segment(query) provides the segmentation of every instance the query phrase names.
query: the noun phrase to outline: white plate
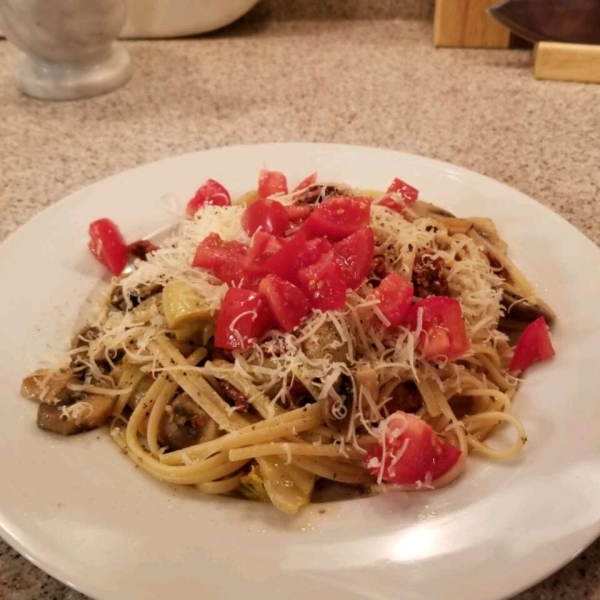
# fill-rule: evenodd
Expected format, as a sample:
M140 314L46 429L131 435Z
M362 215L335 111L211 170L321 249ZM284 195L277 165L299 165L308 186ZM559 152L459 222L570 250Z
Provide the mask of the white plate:
M223 148L169 159L120 174L79 191L31 221L0 247L0 311L2 322L0 374L4 391L0 409L0 521L2 536L19 551L54 576L92 596L103 599L228 598L305 600L311 598L335 600L369 599L494 599L510 595L538 581L576 555L600 533L600 419L598 351L600 340L598 309L600 252L588 239L548 209L505 185L448 164L386 150L330 145L291 144ZM215 499L160 484L136 469L115 448L104 431L61 440L35 428L35 405L18 397L19 382L39 358L68 338L84 298L96 287L104 271L86 251L87 224L98 217L114 217L130 240L163 227L174 216L165 210L165 198L176 198L179 212L199 184L209 176L223 182L235 195L254 186L260 167L285 171L293 183L316 169L323 178L379 189L397 175L419 187L422 196L459 214L492 216L510 246L511 253L561 316L554 332L557 359L530 370L515 407L529 434L529 442L519 460L501 464L472 459L465 474L454 486L435 492L387 495L310 508L293 520L267 506L233 500Z

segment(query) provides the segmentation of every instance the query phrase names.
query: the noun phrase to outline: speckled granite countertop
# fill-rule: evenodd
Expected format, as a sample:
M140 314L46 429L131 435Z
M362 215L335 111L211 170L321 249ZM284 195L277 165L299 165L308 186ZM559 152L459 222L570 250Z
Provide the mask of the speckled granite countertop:
M270 0L239 23L219 33L196 39L128 43L136 67L132 82L112 95L75 103L47 104L20 96L11 82L11 48L0 41L0 239L6 236L46 206L79 187L122 170L167 156L220 145L274 141L326 141L381 146L431 156L479 171L514 186L555 209L594 240L600 243L600 87L568 83L537 82L533 79L529 51L434 50L431 43L431 3L417 0L374 11L361 0L344 3L343 15L337 13L333 2L315 2L313 11L288 8L283 0ZM72 600L84 598L43 573L0 541L0 598L19 600ZM519 600L600 598L600 546L598 542L560 572L520 596Z

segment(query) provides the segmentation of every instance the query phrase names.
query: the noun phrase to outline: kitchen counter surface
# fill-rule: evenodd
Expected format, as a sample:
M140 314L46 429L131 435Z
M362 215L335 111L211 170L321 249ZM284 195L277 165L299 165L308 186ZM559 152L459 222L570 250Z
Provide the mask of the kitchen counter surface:
M320 141L382 146L450 161L508 183L554 209L598 243L600 239L600 87L571 83L538 82L532 76L530 51L433 49L429 21L382 18L369 20L332 18L277 20L259 11L236 25L205 37L171 41L127 42L136 69L127 86L110 95L74 103L45 103L20 96L11 80L13 51L5 41L0 43L0 239L5 237L41 210L77 188L120 171L167 156L222 145L276 141ZM46 575L0 541L0 598L15 600L72 600L84 598ZM600 546L598 542L558 573L520 596L519 600L600 599Z

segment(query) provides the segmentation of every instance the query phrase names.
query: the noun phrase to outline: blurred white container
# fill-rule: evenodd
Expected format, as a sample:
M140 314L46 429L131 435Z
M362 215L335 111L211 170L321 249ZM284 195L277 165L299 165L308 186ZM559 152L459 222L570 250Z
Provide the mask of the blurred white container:
M127 16L125 25L121 33L121 37L128 38L159 38L185 36L208 32L230 24L250 10L253 6L257 4L258 0L127 0Z

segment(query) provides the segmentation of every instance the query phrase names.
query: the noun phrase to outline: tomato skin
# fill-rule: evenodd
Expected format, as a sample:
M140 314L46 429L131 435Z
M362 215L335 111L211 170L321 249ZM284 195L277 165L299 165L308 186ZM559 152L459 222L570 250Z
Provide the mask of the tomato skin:
M459 459L462 453L460 449L448 442L438 438L440 445L438 448L442 451L438 454L436 451L436 457L434 460L434 464L431 470L432 480L437 479L449 471Z
M271 274L262 279L259 286L259 292L268 304L273 315L280 328L286 332L293 331L310 311L309 301L301 290L294 284L281 278Z
M378 204L384 206L397 213L402 214L406 208L414 204L418 200L419 191L415 188L406 183L398 178L395 178L388 188L386 194L379 200Z
M517 344L508 369L509 373L516 374L525 371L528 367L537 362L548 360L553 357L555 353L544 317L540 317L528 325L521 335Z
M372 447L364 458L364 465L373 476L379 476L382 460L383 462L383 480L392 483L408 485L426 481L428 477L434 480L448 472L461 456L461 451L438 437L429 424L413 415L398 410L390 420L385 435L385 456L383 445L379 443ZM394 462L394 458L399 455L398 460Z
M242 218L242 225L248 235L252 235L260 228L264 231L277 236L281 235L287 230L289 223L289 218L288 213L283 205L277 201L264 198L260 198L248 206L244 212Z
M371 199L362 197L338 196L328 196L323 201L311 214L306 221L305 226L306 233L310 237L324 236L334 241L338 241L365 227L370 225L370 211Z
M89 227L89 231L90 239L88 243L88 247L95 258L107 267L115 276L119 276L122 272L127 262L129 250L117 225L110 219L104 218L92 222Z
M196 192L194 196L187 204L186 211L187 216L193 217L198 210L205 205L226 206L231 205L231 200L230 195L226 188L216 181L209 178Z
M245 255L247 248L244 244L234 241L226 242L222 240L218 233L210 233L198 246L191 266L200 268L211 269L220 266L225 262Z
M404 214L404 205L397 202L391 197L386 195L378 201L378 206L383 206L399 214Z
M412 300L414 295L414 289L413 285L405 280L397 273L390 273L381 281L379 287L375 290L374 295L379 301L379 308L390 323L390 327L396 327L402 324L406 318L411 307Z
M269 272L265 265L266 261L283 247L283 242L277 237L262 231L258 231L254 236L252 243L243 260L242 267L249 278L262 277L268 274Z
M198 245L192 264L193 267L208 269L216 277L229 285L241 286L255 289L256 283L244 269L244 261L249 248L238 241L223 241L218 234L212 233Z
M224 297L215 325L214 343L216 347L231 350L248 348L254 340L261 337L271 326L273 322L273 317L266 302L258 293L244 289L232 287L228 289ZM256 315L250 313L239 318L240 314L255 311Z
M265 266L269 272L273 273L284 279L297 283L299 270L305 267L315 263L332 248L331 244L324 238L316 238L308 240L304 231L301 231L293 237L276 253L265 262Z
M451 360L457 359L468 351L470 344L462 316L462 310L459 303L456 299L443 296L431 296L413 304L407 316L407 323L410 329L415 330L417 326L419 309L422 309L422 332L419 343L423 357L427 359L442 355Z
M347 288L354 290L364 281L370 270L373 261L374 251L374 237L370 226L357 231L340 241L334 244L334 249L344 276L345 283Z
M300 288L307 296L313 308L325 311L330 310L341 310L345 307L346 290L343 273L336 260L335 251L331 251L324 255L315 263L299 270L297 275Z
M287 180L284 174L277 171L261 170L259 174L258 189L258 198L265 198L277 194L288 194L288 189Z
M294 193L305 189L310 187L310 186L315 184L317 180L317 172L313 172L299 183L293 190Z
M309 206L305 204L299 203L284 207L287 211L290 222L300 222L306 220L310 215L313 209Z

